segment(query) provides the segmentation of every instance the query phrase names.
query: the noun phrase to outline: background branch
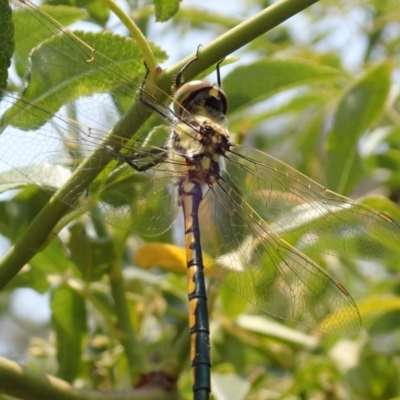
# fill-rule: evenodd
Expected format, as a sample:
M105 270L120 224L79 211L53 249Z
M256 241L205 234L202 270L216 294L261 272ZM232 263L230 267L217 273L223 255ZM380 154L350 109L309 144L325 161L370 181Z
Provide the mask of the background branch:
M50 399L65 400L159 400L176 400L178 395L175 391L169 392L159 388L150 388L136 389L121 391L100 391L80 390L75 388L68 383L51 375L43 374L33 371L26 367L0 356L0 393L2 393L17 397L24 400Z

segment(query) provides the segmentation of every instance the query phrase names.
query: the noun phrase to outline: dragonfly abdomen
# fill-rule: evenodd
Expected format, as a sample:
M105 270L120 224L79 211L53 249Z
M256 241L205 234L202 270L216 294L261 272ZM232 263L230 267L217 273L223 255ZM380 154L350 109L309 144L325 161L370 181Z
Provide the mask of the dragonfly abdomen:
M197 182L186 181L179 186L179 199L184 213L185 237L187 264L188 297L189 301L189 320L191 348L191 361L194 386L195 399L208 399L211 388L210 369L211 365L210 354L210 347L208 313L203 261L202 256L198 211L203 197L201 183Z

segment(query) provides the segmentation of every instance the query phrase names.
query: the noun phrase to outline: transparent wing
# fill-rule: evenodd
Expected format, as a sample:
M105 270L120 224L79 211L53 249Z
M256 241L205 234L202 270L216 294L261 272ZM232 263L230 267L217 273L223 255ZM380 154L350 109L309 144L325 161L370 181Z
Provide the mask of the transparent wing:
M7 127L0 136L0 160L15 170L0 173L0 180L3 190L20 187L29 184L34 184L53 194L69 180L82 162L87 161L86 170L95 169L104 162L104 157L109 163L93 183L89 174L87 180L77 180L76 184L86 189L82 205L76 198L64 197L61 199L73 207L86 206L99 198L103 217L106 222L147 235L156 235L169 229L175 220L178 208L178 203L175 185L177 175L166 157L165 161L145 173L138 173L129 165L118 166L119 160L112 161L113 156L105 147L102 152L91 153L99 147L104 132L93 130L88 135L86 128L62 115L58 114L37 130L25 131ZM123 149L124 153L127 157L136 154L146 155L148 151L136 143L136 147ZM73 127L75 135L70 136L70 128ZM31 107L31 113L35 112L36 108ZM165 143L167 135L162 139Z
M106 141L107 134L116 125L127 108L136 98L137 90L145 75L142 55L135 41L106 32L96 33L71 32L57 24L48 14L28 1L24 2L17 1L13 4L14 10L13 18L15 25L15 72L13 76L16 81L24 76L24 93L4 92L0 103L1 119L0 150L1 170L14 168L13 172L2 172L0 179L3 191L32 183L49 192L53 193L69 180L77 187L85 188L85 196L79 204L74 196L63 195L62 200L73 207L89 205L96 199L100 198L104 218L107 222L146 234L155 235L168 229L175 219L178 205L174 188L176 177L172 169L160 164L147 174L138 174L130 166L118 167L119 161L113 161L113 154L106 149L117 147L128 157L138 153L145 154L150 145L143 146L137 142L132 146L127 139L132 135L129 123L125 126L124 137L115 135ZM170 132L163 130L164 136L153 140L153 145L162 147L167 140ZM153 46L154 55L161 61L166 55L158 48ZM137 136L147 140L150 124ZM59 17L65 22L72 18L57 11ZM92 184L94 171L104 169ZM78 167L84 170L78 179L74 175ZM50 7L45 10L51 13L56 11ZM170 114L168 108L164 108L166 116ZM157 102L158 108L165 107Z
M319 331L339 336L353 335L359 331L361 325L358 310L353 300L343 287L332 277L307 257L291 246L272 231L252 207L242 197L236 185L227 179L222 181L206 195L201 208L201 241L206 254L213 260L206 265L210 274L222 281L249 301L266 312L277 317L297 322Z
M77 31L71 32L55 21L49 13L66 22L72 22L68 14L74 12L54 7L37 7L28 1L16 1L12 5L14 9L13 20L15 27L15 50L14 57L17 76L25 78L25 87L21 101L10 100L11 106L2 116L2 123L28 130L42 125L64 105L69 104L69 116L93 128L105 131L113 125L132 102L138 87L146 73L141 52L135 41L109 32L96 33ZM156 57L160 60L166 59L165 53L154 45L152 49ZM70 103L78 100L83 103L74 105ZM85 109L84 115L79 115L81 108ZM31 107L36 109L31 113Z
M342 285L311 260L281 238L278 234L284 234L325 253L365 259L378 259L395 257L400 248L398 240L400 228L390 217L367 206L329 191L273 157L259 151L235 145L226 156L222 178L215 187L208 191L202 206L201 231L203 248L213 261L210 265L210 273L222 281L258 307L275 316L299 322L316 330L341 336L357 333L360 328L360 317L354 302Z
M168 230L174 222L179 208L177 185L178 174L173 170L173 165L167 157L164 162L144 172L138 173L134 172L132 167L126 164L112 171L106 181L101 191L100 198L102 209L108 223L148 236L158 235ZM142 160L146 163L149 159L154 160L154 156L150 155ZM151 153L138 150L136 154L146 155Z
M257 214L277 232L285 232L309 246L328 254L364 259L381 259L398 257L400 246L399 242L400 226L388 216L365 205L330 191L278 160L257 150L238 146L233 148L226 161L226 171L230 179L236 186L242 200L248 203Z

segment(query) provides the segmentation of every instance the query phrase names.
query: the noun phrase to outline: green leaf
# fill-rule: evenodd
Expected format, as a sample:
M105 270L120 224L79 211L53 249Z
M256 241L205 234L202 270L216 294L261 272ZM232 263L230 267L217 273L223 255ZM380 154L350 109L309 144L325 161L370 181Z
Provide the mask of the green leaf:
M297 330L289 328L267 317L261 316L241 315L236 321L237 325L243 329L262 335L275 337L280 340L310 348L314 348L318 346L319 342L318 338L308 335Z
M35 255L33 259L24 267L18 275L7 284L6 290L10 291L19 288L31 288L40 293L45 293L51 288L51 282L48 278L50 273L51 275L60 274L67 269L74 268L72 263L68 260L67 256L63 251L60 241L55 236L48 246L43 250Z
M229 112L235 111L239 108L246 107L270 96L280 91L298 86L312 84L323 81L331 80L340 76L340 71L332 68L319 65L305 60L295 59L264 59L249 65L237 68L224 79L223 84L224 89L229 96L228 107Z
M87 13L78 8L65 6L53 6L45 5L34 10L39 12L34 13L28 8L19 10L14 12L13 17L15 28L15 56L17 72L23 77L31 50L37 46L42 42L52 36L60 33L59 27L51 21L55 20L63 26L67 26L75 22L87 17Z
M72 270L75 274L79 272L76 267L70 259L67 253L67 250L61 241L61 239L55 234L50 237L51 240L49 244L45 249L37 253L30 262L31 267L37 271L43 274L44 277L47 277L51 274L55 274L60 275L67 271L71 271Z
M99 280L108 269L115 258L114 248L112 242L108 239L102 239L90 237L86 235L82 226L77 224L70 228L70 231L72 235L68 246L71 252L71 259L77 266L81 272L84 280L87 282Z
M90 17L100 25L104 27L105 27L110 15L110 11L109 9L102 0L84 0L83 3L86 3L85 7L88 12L90 15Z
M131 84L136 77L137 84L144 75L143 59L139 48L133 40L122 37L106 31L98 33L75 32L73 36L69 33L63 33L44 42L31 53L31 65L28 82L21 99L3 115L3 123L8 123L26 130L40 127L47 121L65 104L84 96L89 96L95 93L105 93L123 85ZM53 66L51 75L49 73L49 66ZM109 55L104 57L101 52ZM86 41L86 45L81 43Z
M371 297L366 299L358 302L358 306L360 314L363 317L371 315L375 313L383 313L387 312L400 311L400 298L393 296L388 296L386 297L373 298Z
M390 62L385 61L367 72L344 96L339 105L336 113L334 126L328 137L327 148L327 159L325 165L327 187L332 190L344 194L349 193L356 185L362 175L362 169L360 157L358 153L358 141L360 137L382 114L390 90L392 66Z
M5 203L5 212L7 216L7 224L4 219L1 233L13 241L17 239L26 229L39 212L47 202L49 199L49 195L43 191L31 186L26 188L10 200Z
M50 289L51 281L48 275L59 275L68 270L72 270L78 272L73 263L69 260L60 240L54 235L53 237L49 238L50 242L45 249L37 253L23 269L7 286L7 290L10 290L23 287L25 288L29 287L41 293L45 293Z
M202 8L195 5L191 6L186 2L185 7L181 7L179 11L175 16L174 21L178 22L183 20L186 26L189 22L192 28L207 28L212 24L218 25L227 29L233 28L242 22L243 20L240 15L237 16L229 14L229 15L222 12L211 12L205 8Z
M213 373L212 378L212 382L213 392L217 400L231 399L238 400L242 400L246 399L251 387L250 382L246 379L244 379L238 375L233 373L222 374L220 373Z
M245 311L249 304L248 301L241 296L236 293L236 292L226 285L219 285L219 291L222 308L225 315L233 320L235 318Z
M17 189L34 184L35 185L48 190L55 191L64 184L71 174L71 170L60 165L56 165L47 163L37 164L22 168L9 170L0 174L0 193L13 189Z
M179 7L181 0L153 0L155 9L156 19L157 22L164 22L166 21L176 14L176 13L179 9Z
M385 213L393 217L396 221L400 221L400 210L398 206L389 199L385 197L376 195L369 195L359 200L364 204L370 207Z
M8 73L8 69L10 65L12 56L14 49L14 27L12 19L12 11L9 5L8 0L0 0L0 68L0 101L2 97L2 90L6 88L7 84Z
M325 253L335 255L345 255L352 258L370 260L397 260L398 248L398 243L394 238L400 228L395 220L400 220L400 211L393 202L381 196L366 196L358 202L343 202L341 207L335 207L327 201L325 205L325 212L315 213L311 204L305 205L291 212L291 218L296 219L303 222L291 229L287 226L284 233L282 226L286 224L279 219L272 226L275 232L279 233L282 238L290 240L300 238L317 227L321 231L320 236L310 247ZM334 213L336 218L329 221L331 225L327 225L326 213ZM344 235L343 230L346 226L352 228L354 235ZM327 200L335 198L340 199L327 190L325 194ZM363 215L370 216L376 213L375 209L381 211L373 219L363 218ZM374 209L367 209L362 206L366 205Z
M77 293L66 286L60 286L52 292L51 300L52 322L56 334L57 344L57 358L59 367L58 376L66 381L71 382L76 378L79 372L80 368L82 349L82 342L87 330L86 323L86 312L84 300Z
M371 326L368 332L372 335L384 334L398 330L400 325L400 310L395 310L386 313L376 319Z

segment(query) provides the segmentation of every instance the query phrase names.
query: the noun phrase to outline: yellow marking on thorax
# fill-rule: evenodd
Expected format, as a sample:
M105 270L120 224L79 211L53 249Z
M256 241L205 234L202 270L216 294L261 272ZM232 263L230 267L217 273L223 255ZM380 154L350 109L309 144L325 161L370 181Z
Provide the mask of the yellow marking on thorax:
M203 170L208 170L210 169L211 161L209 157L208 156L204 156L201 161L201 166Z
M219 162L220 160L220 155L216 153L214 153L213 156L213 161L215 162Z

